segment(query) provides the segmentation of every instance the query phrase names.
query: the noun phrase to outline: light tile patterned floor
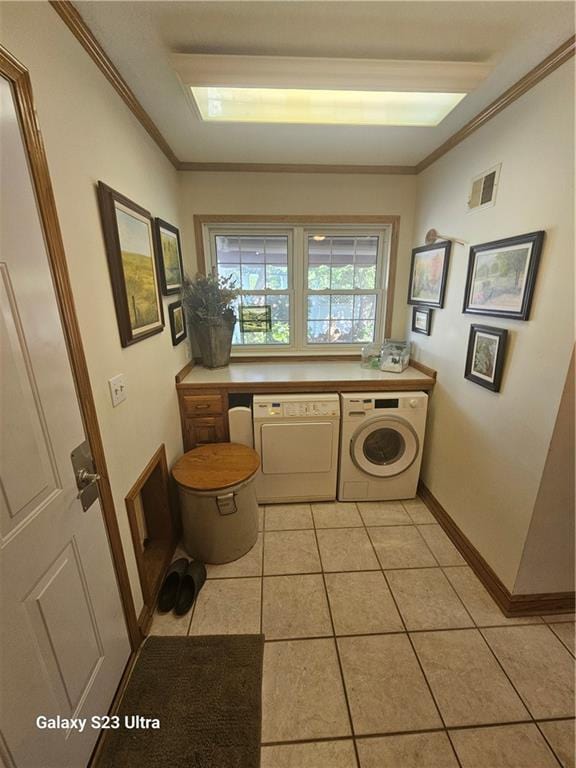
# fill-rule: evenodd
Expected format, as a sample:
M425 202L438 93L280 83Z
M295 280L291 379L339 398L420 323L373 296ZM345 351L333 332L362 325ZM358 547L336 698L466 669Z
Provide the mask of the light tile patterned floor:
M420 498L403 502L383 502L276 505L262 509L259 540L249 554L232 564L208 567L208 579L191 613L181 618L155 615L151 634L214 634L263 632L266 636L263 685L262 768L559 768L574 768L574 615L506 619Z

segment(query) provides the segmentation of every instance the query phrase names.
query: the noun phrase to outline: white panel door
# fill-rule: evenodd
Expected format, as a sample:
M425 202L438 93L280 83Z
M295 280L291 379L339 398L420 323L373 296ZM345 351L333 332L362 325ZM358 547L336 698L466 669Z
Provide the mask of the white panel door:
M107 712L131 650L98 498L84 513L79 499L69 454L85 437L26 156L10 83L0 76L0 547L1 559L0 756L8 768L80 768L86 764L99 732L95 730L43 730L36 726L37 717L85 718Z

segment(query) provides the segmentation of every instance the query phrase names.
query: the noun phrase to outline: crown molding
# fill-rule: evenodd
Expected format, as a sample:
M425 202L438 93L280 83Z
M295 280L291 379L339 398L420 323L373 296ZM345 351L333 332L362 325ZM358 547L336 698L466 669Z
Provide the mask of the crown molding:
M388 165L362 165L340 164L306 164L290 163L286 164L264 163L238 163L216 162L180 162L177 170L196 172L244 172L267 173L348 174L414 175L416 171L414 166Z
M501 95L435 150L427 156L414 167L417 175L456 146L528 91L572 57L575 53L575 37L572 36Z
M575 37L570 38L501 95L435 150L414 166L397 165L300 164L196 162L179 161L167 141L110 59L83 19L71 0L48 0L52 6L158 146L178 171L209 172L302 173L351 174L417 175L485 124L573 56L576 50Z
M70 0L49 0L50 4L58 14L119 95L174 167L177 168L179 161L161 132L148 114L89 28L74 5Z

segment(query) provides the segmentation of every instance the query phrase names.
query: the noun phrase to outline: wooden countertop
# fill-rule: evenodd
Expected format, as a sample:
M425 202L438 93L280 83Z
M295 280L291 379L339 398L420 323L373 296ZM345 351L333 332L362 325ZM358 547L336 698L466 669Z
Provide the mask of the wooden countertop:
M402 373L383 372L378 370L362 368L359 361L316 361L298 361L233 363L224 368L212 369L196 366L177 384L177 389L192 390L224 389L233 392L261 392L356 391L397 391L431 390L435 384L436 372L414 362Z

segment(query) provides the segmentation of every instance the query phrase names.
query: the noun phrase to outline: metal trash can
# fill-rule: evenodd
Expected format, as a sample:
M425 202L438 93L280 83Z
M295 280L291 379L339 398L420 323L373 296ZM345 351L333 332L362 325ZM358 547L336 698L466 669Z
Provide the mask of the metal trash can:
M258 507L254 486L254 479L260 464L259 455L250 447L233 443L216 443L201 446L183 455L173 467L172 474L178 485L182 519L184 546L190 556L205 563L226 563L237 559L248 552L256 542L258 534Z

